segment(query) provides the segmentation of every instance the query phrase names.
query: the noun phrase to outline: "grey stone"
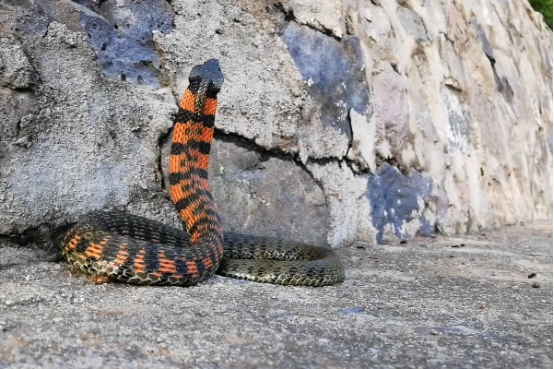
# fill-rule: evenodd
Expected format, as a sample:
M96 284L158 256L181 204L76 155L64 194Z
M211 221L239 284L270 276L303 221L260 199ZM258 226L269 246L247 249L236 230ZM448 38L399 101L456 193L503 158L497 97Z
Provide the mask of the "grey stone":
M29 142L22 145L17 141L11 146L8 140L3 148L0 169L0 192L6 200L0 203L0 234L17 233L47 222L58 224L68 218L75 219L80 214L107 206L127 205L132 197L139 179L149 182L149 187L155 190L153 183L159 180L157 169L157 143L159 136L166 131L171 123L169 116L176 108L158 101L151 95L130 95L123 85L116 89L114 83L101 83L94 71L93 55L84 36L70 31L64 25L54 22L49 26L48 35L29 53L43 73L38 91L39 101L31 106L36 110L21 119L20 135L24 135ZM130 129L138 125L144 128L139 133ZM2 121L2 131L8 129L4 125L10 121ZM139 166L135 159L139 154L141 158Z
M158 31L164 34L171 32L173 13L168 2L161 0L144 0L139 3L129 0L121 2L101 1L103 2L83 1L92 11L78 8L80 15L80 21L88 35L90 43L94 50L99 64L102 70L107 76L119 78L140 85L148 85L155 88L160 86L161 72L161 60L154 48L152 37L152 31Z
M36 73L22 49L20 41L13 35L9 34L0 34L0 86L9 87L15 89L26 89L30 88L36 78Z
M349 113L350 122L352 129L353 137L351 141L351 146L348 151L347 156L349 160L350 160L358 166L358 171L365 171L369 170L373 172L375 171L375 148L374 143L376 134L374 125L369 122L366 116L360 115L351 109Z
M428 40L428 37L426 29L421 17L412 9L404 5L400 4L397 9L397 12L402 25L410 35L419 41L424 41Z
M315 163L308 163L307 168L324 192L330 216L330 221L327 239L328 243L333 246L344 246L352 243L352 241L363 242L375 239L375 229L371 226L370 207L369 201L365 201L367 192L368 180L365 176L357 176L345 162L330 162L323 165Z
M448 119L450 126L451 135L449 138L449 146L453 145L463 152L468 152L472 144L471 139L472 121L469 113L465 110L465 106L461 102L456 92L446 88L443 90L444 98L444 104L448 112Z
M409 108L407 94L407 87L403 78L396 72L395 72L390 64L384 63L382 69L374 74L373 81L373 111L371 123L375 124L376 136L375 140L376 144L377 153L382 157L388 158L400 155L403 146L408 144L407 140L410 132L409 127Z
M322 2L318 2L297 0L289 0L287 2L290 7L290 11L297 22L301 24L308 25L323 32L330 33L339 38L343 36L342 16L343 8L342 0L331 0Z
M302 76L308 84L308 93L321 104L321 119L323 124L336 128L350 139L352 138L352 132L348 120L348 113L351 108L360 114L365 116L369 100L364 74L364 65L357 37L345 37L341 43L305 27L303 27L290 23L284 31L282 37Z
M324 193L305 170L301 169L294 161L261 155L227 142L216 141L213 147L210 176L215 198L227 230L243 233L256 234L295 240L320 245L326 245L328 228L329 214Z
M5 103L0 106L0 121L2 122L0 125L0 152L3 151L2 146L6 146L9 141L17 137L20 133L22 121L30 118L37 110L35 98L31 92L14 90L0 87L0 99Z
M368 183L368 199L371 205L371 215L373 224L377 231L377 243L383 243L387 225L392 228L392 233L400 239L408 236L404 226L414 220L419 223L419 232L424 235L429 236L434 233L434 229L424 215L420 214L421 202L430 201L432 192L432 182L414 169L411 169L409 175L404 175L395 167L384 163L378 169L375 175L370 175Z

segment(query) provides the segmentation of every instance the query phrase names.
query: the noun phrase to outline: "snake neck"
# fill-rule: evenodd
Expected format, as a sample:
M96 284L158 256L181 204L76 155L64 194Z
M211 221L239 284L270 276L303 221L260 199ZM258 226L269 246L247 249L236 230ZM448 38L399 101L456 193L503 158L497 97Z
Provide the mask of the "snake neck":
M212 196L208 176L209 155L214 131L214 123L217 104L217 90L211 90L205 80L192 80L181 100L179 106L179 111L175 119L169 166L170 195L188 234L192 245L204 238L215 238L223 239L223 232L216 205Z

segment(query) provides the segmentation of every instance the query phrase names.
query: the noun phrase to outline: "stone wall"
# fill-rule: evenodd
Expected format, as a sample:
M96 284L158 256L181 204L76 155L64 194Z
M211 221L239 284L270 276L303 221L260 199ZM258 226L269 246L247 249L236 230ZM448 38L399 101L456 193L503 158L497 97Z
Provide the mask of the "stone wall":
M177 99L186 87L190 68L210 58L219 58L226 81L220 97L210 174L214 192L226 229L295 239L337 247L357 241L372 242L421 235L462 233L552 217L552 33L525 0L453 1L347 0L343 1L161 0L0 1L0 235L25 241L56 235L79 216L94 209L117 208L179 226L167 193L167 161L172 121Z

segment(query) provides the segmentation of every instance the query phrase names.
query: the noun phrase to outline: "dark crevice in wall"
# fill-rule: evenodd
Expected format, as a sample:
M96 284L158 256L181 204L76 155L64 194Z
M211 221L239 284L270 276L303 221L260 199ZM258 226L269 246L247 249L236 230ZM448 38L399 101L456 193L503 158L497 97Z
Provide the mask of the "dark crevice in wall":
M448 34L448 33L440 31L439 30L439 34L441 34L445 36L445 39L452 43L454 43L454 41Z
M495 74L496 77L496 75L495 65L496 61L495 58L486 54L487 59L488 59Z
M32 93L36 90L35 89L33 85L37 86L40 83L34 83L27 87L20 87L9 85L11 86L7 86L14 91L22 93ZM0 87L2 87L1 85Z
M0 271L3 271L8 270L12 268L13 268L25 263L2 263L4 264L0 264Z
M296 18L292 10L293 9L286 9L282 2L276 2L273 6L275 10L279 11L283 16L284 17L283 22L284 20L284 25L285 27L287 23L292 22L296 22ZM267 9L270 10L272 9Z
M31 245L35 245L42 250L47 251L53 250L47 254L51 255L55 258L48 260L55 261L61 261L62 259L60 244L65 234L75 223L75 222L61 224L56 226L48 222L44 222L34 227L28 228L22 231L16 231L11 234L0 234L0 240L6 240L18 246L27 247Z
M347 160L346 158L348 154L352 149L353 145L354 134L352 125L351 110L348 110L347 112L346 119L346 123L349 127L351 134L351 135L348 141L348 146L345 152L345 158L344 156L345 161Z
M260 161L266 161L271 157L286 160L292 160L303 167L305 167L300 158L299 154L295 153L286 152L278 148L266 148L253 142L253 141L235 133L226 132L216 128L214 135L214 138L221 141L235 144L240 147L256 152L260 157ZM344 157L343 158L333 157L315 158L309 157L307 161L321 165L325 165L331 163L338 163L350 161Z
M216 128L214 134L214 139L224 142L228 143L232 143L240 147L257 153L259 157L261 162L267 161L271 157L287 160L293 159L293 155L285 152L281 150L275 148L269 149L257 144L254 142L238 134L234 133L226 132L222 130Z
M162 151L163 147L166 143L172 133L173 127L166 132L159 135L157 143L157 155L156 159L158 175L160 179L160 184L162 191L166 192L166 186L164 173L162 161Z
M277 2L272 6L283 15L283 21L279 28L279 35L281 36L289 23L293 22L307 27L315 31L323 34L340 42L342 38L334 34L333 31L320 24L320 27L317 27L312 24L306 23L306 24L298 22L298 21L292 9L286 8L284 4L280 2Z
M307 24L301 24L313 30L321 33L337 41L341 41L342 38L334 34L333 31L320 24L320 27L316 27L311 24L305 23Z
M376 170L377 170L382 166L387 164L391 166L396 167L403 175L407 176L409 172L408 168L407 168L400 164L394 156L393 156L386 158L377 152L376 151L375 157L376 155Z
M19 137L19 136L21 132L21 128L22 120L23 118L19 119L18 120L15 127L15 137ZM1 141L2 141L1 137L0 140Z

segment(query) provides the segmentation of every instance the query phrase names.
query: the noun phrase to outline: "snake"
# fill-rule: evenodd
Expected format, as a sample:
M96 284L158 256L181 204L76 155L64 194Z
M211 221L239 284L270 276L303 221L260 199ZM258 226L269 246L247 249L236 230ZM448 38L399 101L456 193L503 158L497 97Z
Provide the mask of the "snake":
M213 137L218 94L223 86L224 78L218 59L211 59L193 67L189 75L189 84L178 105L179 109L173 120L173 131L169 161L169 190L170 198L179 216L183 229L174 228L163 223L121 211L93 211L83 216L62 237L61 245L62 253L71 267L93 276L96 283L121 282L137 285L191 286L200 283L214 274L256 282L303 286L326 286L341 283L345 278L344 268L338 255L329 247L318 246L272 237L264 237L224 231L208 178L209 155Z

